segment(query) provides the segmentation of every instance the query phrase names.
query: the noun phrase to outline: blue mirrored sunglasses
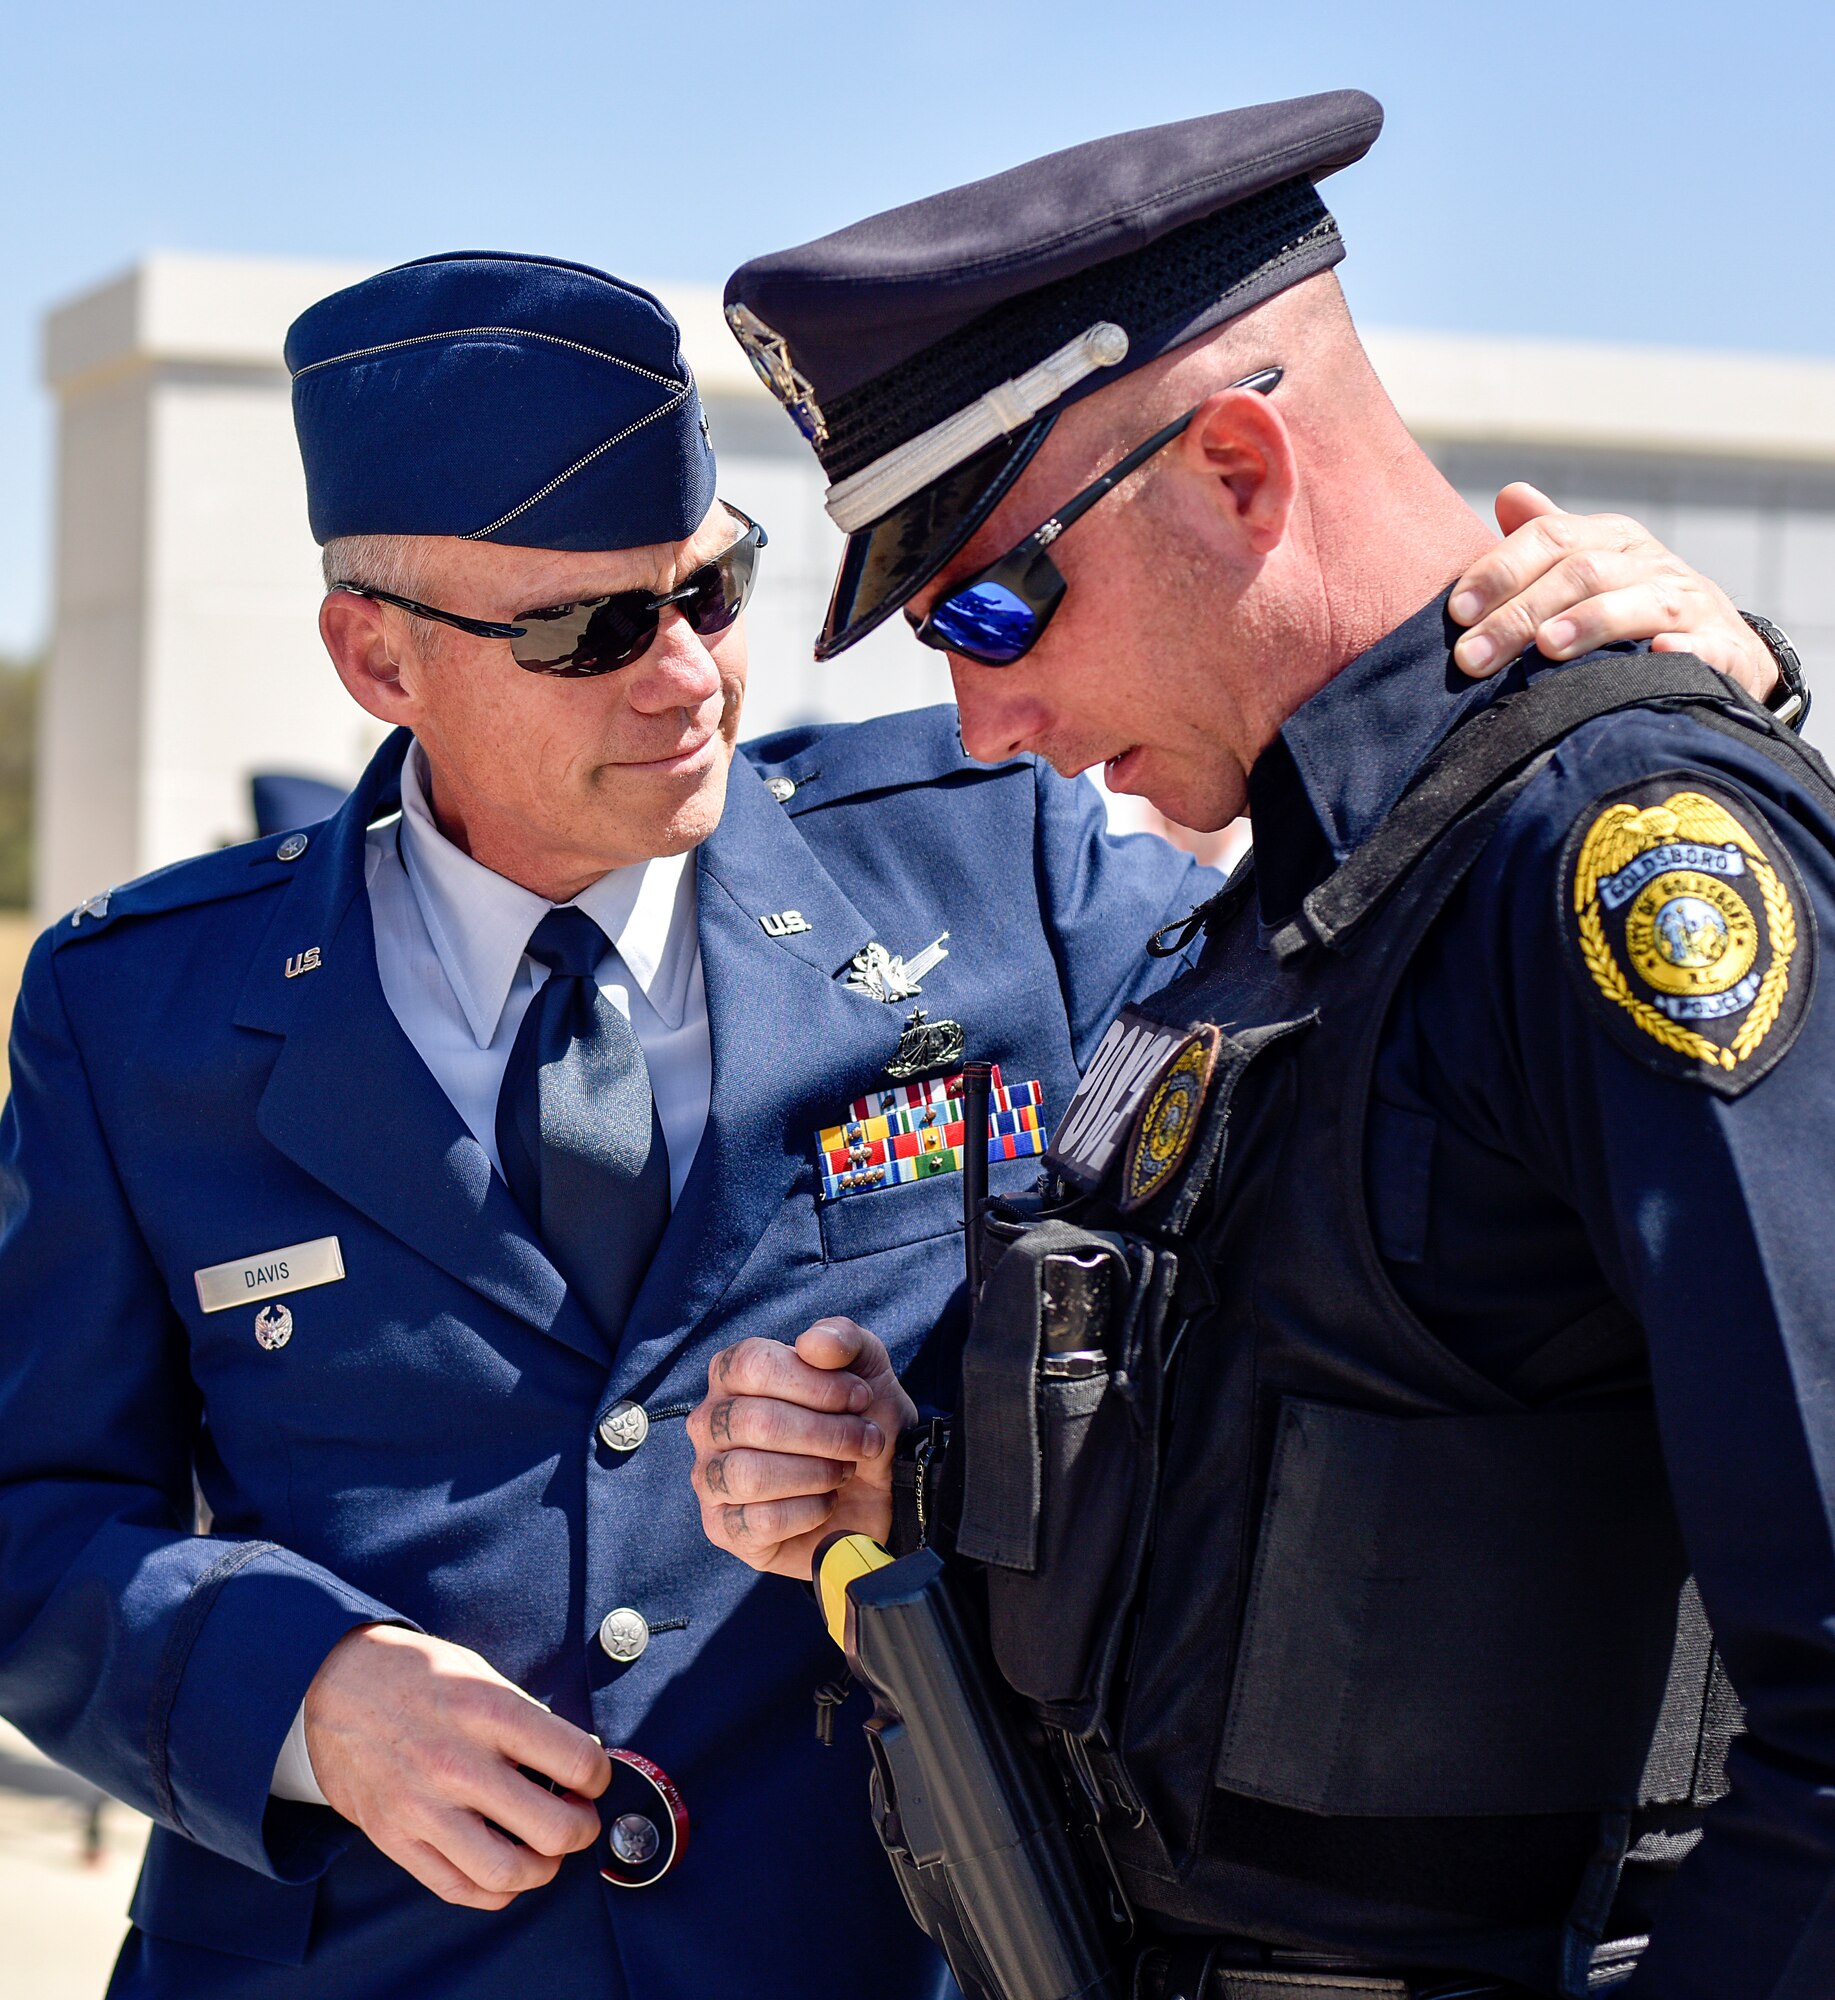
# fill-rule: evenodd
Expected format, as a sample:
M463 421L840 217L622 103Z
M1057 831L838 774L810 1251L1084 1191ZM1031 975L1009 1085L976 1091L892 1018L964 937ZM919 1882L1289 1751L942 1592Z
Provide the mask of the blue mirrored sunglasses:
M1186 430L1202 404L1188 411L1123 457L996 562L942 595L921 620L910 618L919 642L983 665L998 667L1015 663L1037 643L1063 599L1067 583L1048 553L1052 544L1118 484ZM1280 383L1284 370L1270 366L1229 385L1267 395Z

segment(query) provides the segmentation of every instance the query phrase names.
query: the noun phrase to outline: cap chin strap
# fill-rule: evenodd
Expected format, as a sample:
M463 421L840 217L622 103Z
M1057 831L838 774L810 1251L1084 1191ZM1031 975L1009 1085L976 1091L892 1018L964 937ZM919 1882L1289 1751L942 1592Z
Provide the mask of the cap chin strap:
M987 446L1021 428L1097 370L1117 365L1128 355L1129 338L1123 327L1101 320L1025 373L996 386L965 408L828 489L824 505L830 519L847 534L876 521Z

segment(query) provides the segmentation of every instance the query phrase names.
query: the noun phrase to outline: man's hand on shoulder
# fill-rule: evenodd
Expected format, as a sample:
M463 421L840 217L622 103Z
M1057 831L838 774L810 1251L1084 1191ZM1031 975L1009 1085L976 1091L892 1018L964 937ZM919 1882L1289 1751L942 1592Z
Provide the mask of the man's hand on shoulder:
M1567 659L1617 643L1650 640L1653 650L1689 652L1731 678L1760 701L1776 686L1777 670L1771 655L1723 591L1627 516L1568 514L1533 486L1518 481L1499 492L1495 513L1506 538L1457 580L1449 601L1449 614L1469 629L1455 647L1454 660L1469 676L1487 678L1534 645L1549 659Z
M307 1747L314 1773L329 1803L410 1874L447 1902L488 1910L504 1909L519 1893L551 1882L566 1854L588 1849L599 1835L599 1817L590 1803L610 1781L610 1761L596 1740L543 1708L468 1649L420 1633L373 1624L348 1633L323 1661L305 1700ZM519 1765L563 1787L558 1795L521 1774Z
M837 1317L817 1321L791 1346L761 1337L744 1340L716 1355L710 1368L709 1395L687 1420L695 1456L694 1483L708 1539L757 1570L809 1579L815 1547L830 1533L861 1532L883 1540L891 1530L893 1451L898 1436L916 1420L916 1408L897 1380L882 1341L850 1320Z

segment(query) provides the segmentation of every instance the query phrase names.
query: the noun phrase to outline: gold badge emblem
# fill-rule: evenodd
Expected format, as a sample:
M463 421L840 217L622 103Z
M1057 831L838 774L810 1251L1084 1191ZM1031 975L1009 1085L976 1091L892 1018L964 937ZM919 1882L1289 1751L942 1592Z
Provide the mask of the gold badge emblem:
M1195 1141L1220 1039L1216 1028L1201 1027L1188 1036L1165 1065L1137 1115L1124 1162L1120 1205L1125 1212L1139 1209L1163 1191Z
M1812 940L1797 918L1802 890L1788 857L1751 804L1701 779L1675 790L1673 777L1640 786L1596 812L1577 845L1570 893L1574 943L1593 994L1617 1029L1632 1028L1635 1051L1663 1067L1681 1068L1724 1090L1740 1089L1771 1065L1793 1039L1808 994Z

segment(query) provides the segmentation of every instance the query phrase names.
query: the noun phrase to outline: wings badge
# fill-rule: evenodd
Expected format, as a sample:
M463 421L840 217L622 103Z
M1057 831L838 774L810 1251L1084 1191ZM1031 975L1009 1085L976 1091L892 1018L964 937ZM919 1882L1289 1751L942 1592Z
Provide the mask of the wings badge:
M1630 1052L1658 1069L1689 1076L1728 1096L1738 1095L1784 1055L1801 1026L1814 977L1815 934L1802 883L1790 858L1752 803L1692 773L1672 773L1594 801L1568 840L1564 924L1575 970L1590 1003Z

